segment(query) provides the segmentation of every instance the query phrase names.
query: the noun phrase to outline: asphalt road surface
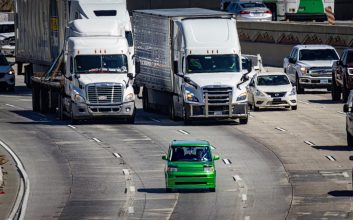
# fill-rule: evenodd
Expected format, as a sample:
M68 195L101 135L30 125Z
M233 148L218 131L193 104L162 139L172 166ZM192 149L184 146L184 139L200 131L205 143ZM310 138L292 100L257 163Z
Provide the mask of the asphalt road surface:
M352 165L348 158L353 150L346 146L344 122L345 118L342 112L342 103L330 101L330 94L322 90L299 96L298 111L280 110L266 110L252 113L248 125L240 125L233 121L203 122L187 126L182 123L169 120L167 116L143 112L139 101L136 122L133 126L120 121L104 120L89 121L78 125L72 125L67 121L59 121L55 115L42 115L31 111L31 91L23 86L22 77L17 77L18 85L15 94L0 92L0 139L6 142L22 160L30 179L31 187L25 219L33 220L44 219L246 219L274 220L279 219L352 219L351 169ZM222 158L216 162L217 172L217 192L185 190L171 193L165 193L164 172L165 162L160 158L168 150L168 144L175 139L206 139L215 147L214 152Z

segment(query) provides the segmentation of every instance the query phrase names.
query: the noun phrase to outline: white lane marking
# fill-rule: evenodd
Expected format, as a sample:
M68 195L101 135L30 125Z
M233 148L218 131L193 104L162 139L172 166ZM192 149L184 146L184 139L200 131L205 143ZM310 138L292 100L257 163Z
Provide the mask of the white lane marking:
M73 129L76 129L76 127L72 125L66 125L69 127Z
M307 140L303 142L306 143L306 144L311 146L315 146L315 144L313 142L309 141L308 142Z
M212 145L209 147L213 150L214 150L216 149L217 148Z
M285 132L286 130L280 127L276 127L275 129L280 131Z
M127 169L123 169L123 174L127 176L128 174L129 176L129 170Z
M342 114L346 115L345 114L347 113L341 111L337 111L337 113Z
M238 182L242 180L240 176L238 175L234 175L233 178L234 181Z
M246 194L242 194L242 201L246 201L247 199L247 195Z
M336 161L336 160L333 156L327 155L329 156L324 156L331 161Z
M148 138L143 138L129 139L123 139L124 142L128 142L139 141L149 141L153 139L146 137Z
M310 103L303 101L299 101L300 103L308 105L309 103L310 105Z
M17 216L16 220L17 219L21 220L25 218L25 215L27 207L28 200L30 192L30 183L29 178L23 165L21 161L17 156L14 151L12 151L10 147L6 145L3 141L0 140L0 144L11 156L14 160L17 166L17 168L22 175L22 179L20 183L20 187L17 196L16 200L8 217L8 219L15 219L15 216Z
M249 114L250 119L251 118L253 118L255 117Z
M244 220L250 220L250 216L245 216Z
M188 135L190 134L186 131L184 130L179 130L177 131L183 134Z
M91 138L98 143L101 143L102 141L96 138Z
M18 109L24 110L24 108L20 107L10 104L5 104L5 105L13 108Z
M117 158L121 158L121 155L118 153L113 153L113 155Z
M135 187L134 186L130 186L130 192L135 192Z
M232 162L228 159L223 159L223 162L227 165L231 164Z
M134 212L134 207L130 207L132 206L128 207L128 212L129 214L133 214Z
M151 121L152 119L152 121L160 123L161 121L157 119L154 118L150 118Z
M345 178L349 178L349 174L347 172L343 172L342 174Z

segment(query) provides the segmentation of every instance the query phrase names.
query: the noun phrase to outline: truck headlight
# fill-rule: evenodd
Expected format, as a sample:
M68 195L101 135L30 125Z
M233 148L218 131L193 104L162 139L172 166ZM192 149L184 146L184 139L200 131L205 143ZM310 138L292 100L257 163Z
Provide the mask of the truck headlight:
M309 70L309 68L305 67L300 67L300 71L304 74L307 74Z
M85 99L79 94L75 94L74 99L75 103L85 103Z
M237 98L237 101L243 101L247 99L247 92L243 92L245 93L241 93Z
M289 92L289 96L296 95L296 87L292 87L292 89L290 93Z
M172 167L168 166L167 168L167 172L177 172L178 171L177 167Z
M214 167L204 167L204 172L211 172L209 173L214 172Z
M129 93L125 98L125 102L129 102L134 100L134 94L133 93Z
M255 93L255 96L260 96L261 97L265 96L265 94L259 90L257 89Z
M199 102L198 98L195 96L195 94L190 91L186 90L185 91L185 100L188 102Z

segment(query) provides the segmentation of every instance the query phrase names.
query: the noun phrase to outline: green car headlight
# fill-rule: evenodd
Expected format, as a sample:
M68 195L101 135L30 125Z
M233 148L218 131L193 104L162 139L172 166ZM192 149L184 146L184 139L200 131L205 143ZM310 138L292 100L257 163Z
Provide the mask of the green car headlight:
M167 170L167 172L177 172L178 171L177 167L168 167Z
M204 172L214 172L214 167L204 167Z

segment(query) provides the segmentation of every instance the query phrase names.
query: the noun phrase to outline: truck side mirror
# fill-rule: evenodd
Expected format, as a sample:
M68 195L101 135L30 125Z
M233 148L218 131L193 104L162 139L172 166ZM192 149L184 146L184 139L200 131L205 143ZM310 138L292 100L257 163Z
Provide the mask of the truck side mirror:
M173 64L173 68L174 74L178 74L179 73L178 66L178 61L174 61Z
M162 160L167 160L167 156L165 155L163 155L162 158Z
M73 79L73 77L70 75L70 76L66 78L70 81L74 80Z
M337 61L336 62L337 67L339 65L343 65L343 62L341 60L339 60Z
M293 63L295 63L295 59L291 57L288 58L289 63L295 64Z
M213 159L215 160L219 160L220 159L219 155L214 155Z
M140 72L140 61L135 61L135 74L139 74Z
M347 112L345 113L349 112L349 105L347 103L343 105L343 112Z
M247 62L248 62L247 66L247 70L249 74L250 73L252 69L253 66L252 61L250 58Z
M127 76L131 81L134 77L132 73L127 73Z

